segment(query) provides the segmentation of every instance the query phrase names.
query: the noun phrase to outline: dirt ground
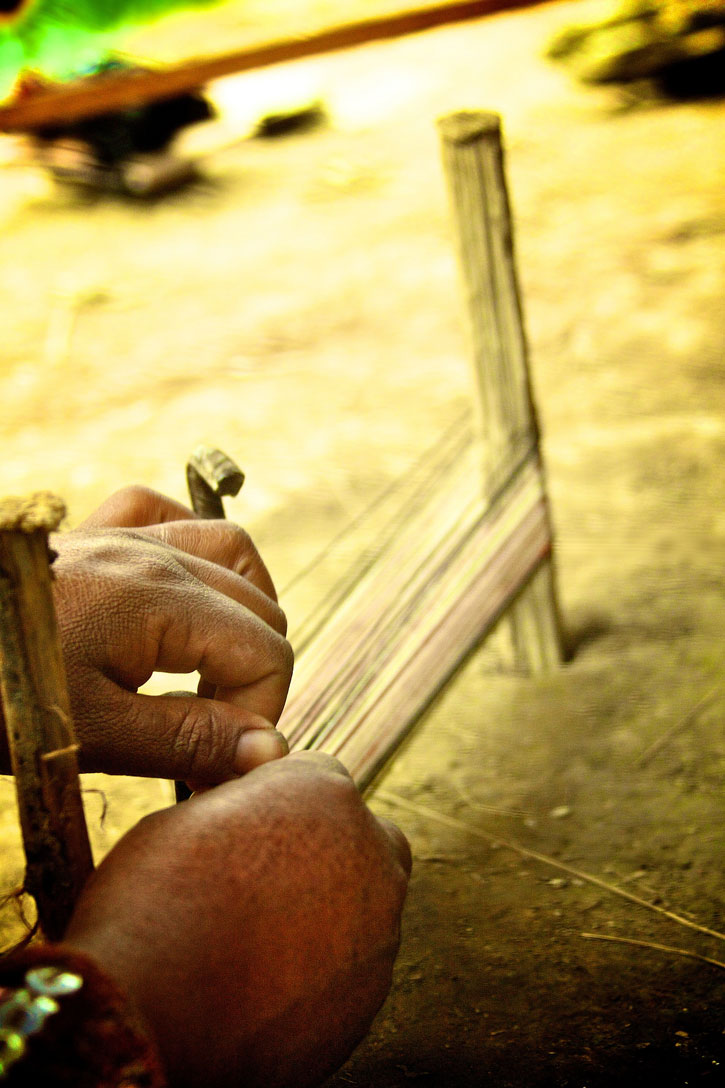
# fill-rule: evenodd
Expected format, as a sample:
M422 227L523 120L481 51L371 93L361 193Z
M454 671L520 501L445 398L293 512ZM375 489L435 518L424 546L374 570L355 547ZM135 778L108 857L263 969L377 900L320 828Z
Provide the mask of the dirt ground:
M666 1088L722 1083L725 1060L723 894L725 734L722 463L725 444L724 341L725 226L723 101L669 103L576 85L540 57L546 41L580 6L557 3L219 83L214 93L228 145L205 158L203 179L190 189L146 205L79 195L54 188L44 175L15 165L0 172L0 277L4 306L0 359L2 488L12 494L49 486L67 497L73 525L112 489L135 480L184 498L183 464L201 441L219 445L243 463L248 483L228 512L251 529L274 575L294 633L325 588L324 569L283 592L314 554L408 468L470 402L471 390L450 226L434 120L454 108L492 108L503 115L519 261L555 528L560 592L572 658L558 673L539 679L504 674L490 648L476 652L419 726L370 797L375 810L398 821L412 840L415 862L393 990L371 1033L330 1086L596 1088L629 1082ZM169 784L88 776L109 798L103 828L98 794L87 796L95 849L99 855L141 814L169 802ZM277 140L239 139L262 110L319 98L330 120L317 130ZM3 887L11 888L22 873L11 784L0 782ZM229 44L233 27L252 33L233 7L204 20L195 48ZM275 5L253 27L269 38ZM5 911L3 938L18 931L13 913ZM360 3L337 6L338 16L370 9ZM152 53L155 31L138 47Z

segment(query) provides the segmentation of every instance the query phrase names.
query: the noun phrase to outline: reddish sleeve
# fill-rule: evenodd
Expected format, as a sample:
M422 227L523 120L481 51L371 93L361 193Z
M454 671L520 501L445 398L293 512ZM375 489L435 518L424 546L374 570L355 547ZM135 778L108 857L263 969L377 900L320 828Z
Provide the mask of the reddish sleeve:
M139 1015L115 983L98 968L91 959L61 944L36 944L0 960L0 987L12 990L23 987L25 973L31 968L43 966L59 966L82 977L84 983L77 993L67 995L59 999L60 1010L46 1020L40 1032L28 1037L25 1055L11 1067L2 1082L2 1088L35 1088L39 1085L52 1085L58 1088L168 1088L160 1058L149 1031Z

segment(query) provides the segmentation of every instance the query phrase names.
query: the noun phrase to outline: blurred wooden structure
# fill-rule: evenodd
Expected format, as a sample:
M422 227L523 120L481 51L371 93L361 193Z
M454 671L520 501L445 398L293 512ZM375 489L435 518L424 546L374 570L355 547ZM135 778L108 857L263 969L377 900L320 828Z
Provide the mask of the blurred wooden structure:
M472 436L458 434L438 454L440 465L422 486L374 559L343 591L301 647L282 725L293 749L321 749L342 759L361 788L367 787L415 722L471 652L501 622L509 628L514 667L532 674L553 668L563 659L562 636L554 583L551 530L539 445L539 431L530 388L526 345L514 259L511 222L504 172L499 117L489 113L466 113L449 116L440 122L445 166L451 192L462 274L469 314L479 420Z
M40 86L36 92L0 108L0 132L31 132L46 127L70 123L109 113L139 108L149 103L194 91L219 78L295 60L323 55L371 42L388 40L445 25L483 17L498 11L528 6L536 0L447 0L449 1L325 29L312 33L151 71L137 69L95 75L65 83Z

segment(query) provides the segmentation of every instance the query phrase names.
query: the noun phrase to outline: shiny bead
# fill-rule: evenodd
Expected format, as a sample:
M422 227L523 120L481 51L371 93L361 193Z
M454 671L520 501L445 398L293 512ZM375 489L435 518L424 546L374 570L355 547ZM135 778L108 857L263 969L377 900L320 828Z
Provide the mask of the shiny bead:
M25 975L26 984L34 993L53 997L60 997L77 992L83 985L82 977L74 973L55 966L48 966L31 969Z
M25 1039L18 1033L11 1030L0 1028L0 1077L4 1077L10 1067L23 1057L26 1049Z
M28 1014L27 1019L22 1029L24 1034L29 1036L36 1033L41 1030L47 1018L59 1011L59 1004L51 997L44 995L36 996L28 1009Z
M16 1031L26 1015L32 999L28 990L20 989L0 1006L0 1030Z
M59 1009L58 1003L52 998L44 995L33 997L28 990L20 990L0 1008L0 1029L26 1036L34 1034L41 1030L48 1016L55 1014Z
M27 1038L41 1031L47 1019L59 1011L60 1005L56 999L77 992L84 984L81 976L56 966L47 966L31 969L25 973L25 987L13 991L6 989L0 991L4 999L0 1004L0 1081L4 1078L10 1068L23 1057L26 1051Z

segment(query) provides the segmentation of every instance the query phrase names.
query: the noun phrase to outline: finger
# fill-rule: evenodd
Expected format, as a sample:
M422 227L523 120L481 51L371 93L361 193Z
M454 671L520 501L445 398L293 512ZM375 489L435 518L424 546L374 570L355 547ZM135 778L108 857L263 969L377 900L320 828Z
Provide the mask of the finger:
M240 737L234 753L233 764L234 776L243 776L263 765L277 760L289 754L289 745L284 735L266 723L266 726L258 725L250 726ZM232 777L226 774L219 778L207 778L187 777L182 779L193 793L200 792Z
M200 596L198 604L204 614L213 604L205 588L211 588L253 612L283 636L286 632L287 620L276 600L245 575L200 554L205 551L212 555L218 552L214 539L217 534L225 535L226 522L176 522L194 531L198 526L200 533L190 531L185 538L180 534L175 534L175 539L192 542L197 550L188 551L165 540L165 525L151 526L145 528L97 535L98 555L103 562L113 559L115 567L110 567L111 574L117 574L118 564L126 562L130 586L162 589L167 607L178 609L182 617L188 613L193 603L185 597L195 580L209 603ZM256 549L243 530L239 530L255 553ZM95 537L79 535L81 540L92 541Z
M272 579L257 549L247 532L233 522L216 520L171 520L166 523L150 527L147 533L181 551L225 568L247 579L267 596L276 602L277 596Z
M194 512L187 507L153 490L139 486L130 486L117 491L107 499L81 524L80 528L86 529L108 527L142 527L180 520L189 520L195 517Z
M247 608L281 635L286 635L287 621L285 614L276 602L276 598L270 596L246 577L214 562L175 549L174 557L181 566L201 583Z
M190 579L180 584L172 582L170 588L158 594L149 613L140 652L119 658L109 646L98 664L103 674L125 688L135 691L156 672L187 674L198 672L205 683L213 686L223 701L247 710L274 723L278 721L285 703L293 668L293 651L286 639L252 611L221 593L210 594L208 588Z
M328 776L333 776L340 779L354 793L356 789L351 776L345 767L334 757L320 751L299 750L290 752L282 763L270 764L260 769L256 776L258 781L261 775L267 778L279 775L286 776L293 775L297 777L301 775L305 778L309 778L313 785Z
M115 688L107 697L104 718L104 745L109 755L104 760L104 771L149 777L159 777L192 782L196 785L216 784L247 773L260 765L287 755L287 740L265 719L247 709L189 695L138 695Z
M345 766L335 757L323 752L305 750L307 751L296 751L289 754L288 761L297 764L315 774L325 772L338 775L347 780L351 780L351 775Z

